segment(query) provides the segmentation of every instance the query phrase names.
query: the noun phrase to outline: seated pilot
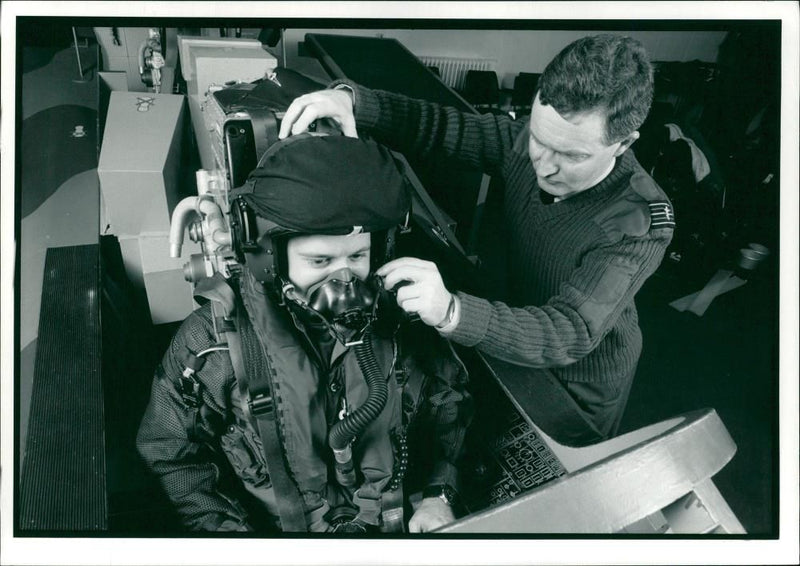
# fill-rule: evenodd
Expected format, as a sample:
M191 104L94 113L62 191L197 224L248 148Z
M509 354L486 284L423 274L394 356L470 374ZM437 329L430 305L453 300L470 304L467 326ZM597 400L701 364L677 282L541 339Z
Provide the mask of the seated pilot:
M183 321L155 373L150 400L137 436L138 451L163 488L187 529L198 531L323 532L346 533L427 532L453 520L458 487L457 466L471 412L465 369L448 342L423 323L408 321L373 272L392 257L396 227L407 220L411 202L405 181L389 152L374 142L341 136L302 134L272 145L244 185L231 193L235 247L243 267L228 280L218 274L199 283L194 293L204 304ZM402 515L409 495L421 492L422 498L410 517Z

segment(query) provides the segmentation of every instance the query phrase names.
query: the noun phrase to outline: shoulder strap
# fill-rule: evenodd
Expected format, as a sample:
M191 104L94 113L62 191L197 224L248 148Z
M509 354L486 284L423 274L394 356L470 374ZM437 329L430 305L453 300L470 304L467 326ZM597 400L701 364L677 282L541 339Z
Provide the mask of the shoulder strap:
M261 346L242 309L238 308L235 313L236 317L235 324L227 327L225 332L227 339L231 361L243 404L243 410L246 416L255 426L261 439L268 473L276 496L282 531L287 532L305 532L307 529L302 499L288 472L279 435L275 404L272 396L271 371L268 361L261 351Z
M401 393L402 403L402 411L403 425L409 425L411 421L414 417L420 404L423 388L427 380L424 372L418 369L408 369L399 363L395 373Z
M450 224L442 212L424 188L416 174L402 154L392 151L393 155L413 189L412 196L412 211L416 216L425 218L434 234L446 245L454 249L474 264L474 258L469 257L450 226Z

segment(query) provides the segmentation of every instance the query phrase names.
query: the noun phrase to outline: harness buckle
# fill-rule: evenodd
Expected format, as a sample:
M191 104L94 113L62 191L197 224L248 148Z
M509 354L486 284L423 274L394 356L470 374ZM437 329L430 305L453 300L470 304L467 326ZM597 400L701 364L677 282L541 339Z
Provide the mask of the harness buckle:
M194 376L194 372L185 371L183 375L180 378L180 384L181 388L180 392L183 400L186 405L192 408L198 408L202 403L202 396L200 392L201 384Z
M258 417L270 414L274 412L275 403L273 398L268 391L263 391L261 392L251 392L249 403L250 412L253 416Z
M222 316L215 319L217 331L221 333L234 332L236 331L236 325L233 319Z

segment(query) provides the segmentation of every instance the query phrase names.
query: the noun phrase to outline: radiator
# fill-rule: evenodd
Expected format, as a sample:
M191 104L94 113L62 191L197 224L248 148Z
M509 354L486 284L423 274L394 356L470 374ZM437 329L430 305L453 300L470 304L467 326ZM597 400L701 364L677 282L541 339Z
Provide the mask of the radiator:
M496 70L496 60L491 59L430 56L417 56L428 67L434 66L438 68L441 80L448 86L456 90L463 90L467 71L472 70Z

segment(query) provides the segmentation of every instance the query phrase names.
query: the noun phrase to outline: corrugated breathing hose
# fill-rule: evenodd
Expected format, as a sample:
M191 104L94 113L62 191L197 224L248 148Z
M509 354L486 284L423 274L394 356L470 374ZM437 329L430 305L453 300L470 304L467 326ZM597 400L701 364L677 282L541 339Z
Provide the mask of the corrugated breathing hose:
M355 437L362 433L370 423L376 419L383 409L387 401L388 395L388 386L375 357L372 347L371 334L368 328L361 342L355 346L355 350L357 361L366 381L368 392L366 401L351 414L338 422L333 426L329 434L329 444L335 455L337 481L344 486L350 486L355 484L355 474L353 465L351 444Z

